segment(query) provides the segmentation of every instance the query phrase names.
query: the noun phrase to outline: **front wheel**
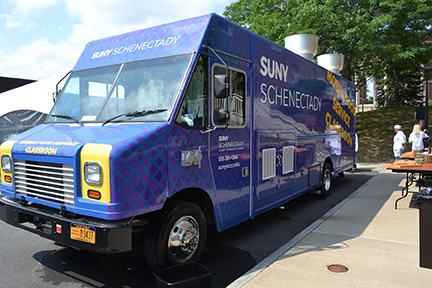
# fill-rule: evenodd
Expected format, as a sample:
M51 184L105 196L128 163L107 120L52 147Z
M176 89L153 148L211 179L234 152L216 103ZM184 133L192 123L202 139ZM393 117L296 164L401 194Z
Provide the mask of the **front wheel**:
M332 179L332 171L331 166L330 164L326 162L323 167L322 174L322 180L320 192L321 196L325 197L329 196L330 192L331 183Z
M193 203L187 202L177 202L171 204L158 215L156 215L151 220L145 236L144 247L147 261L151 268L156 269L175 265L191 261L197 261L202 255L204 251L207 233L206 219L200 207Z

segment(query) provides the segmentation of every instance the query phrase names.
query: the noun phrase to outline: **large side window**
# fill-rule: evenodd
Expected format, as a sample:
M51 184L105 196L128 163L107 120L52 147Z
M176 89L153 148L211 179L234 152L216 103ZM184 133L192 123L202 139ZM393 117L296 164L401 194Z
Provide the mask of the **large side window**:
M207 56L201 55L196 66L188 86L178 114L175 122L179 125L186 128L206 128L208 125L208 60Z
M213 82L212 105L213 116L212 117L213 125L219 127L243 127L246 122L246 76L244 72L235 70L230 70L227 76L227 69L223 66L215 65L213 68ZM222 88L229 82L229 95L226 94Z

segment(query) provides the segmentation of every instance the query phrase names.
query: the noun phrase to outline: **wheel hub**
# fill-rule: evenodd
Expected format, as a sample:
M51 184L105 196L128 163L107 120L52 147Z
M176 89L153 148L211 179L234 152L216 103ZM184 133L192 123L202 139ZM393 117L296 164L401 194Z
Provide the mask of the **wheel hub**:
M324 178L324 186L326 190L329 190L330 189L331 181L331 172L329 171L325 171Z
M197 249L199 241L199 229L198 225L196 221L193 217L189 216L185 216L176 221L171 230L169 239L168 244L168 249L172 256L176 261L180 263L185 262L191 258Z

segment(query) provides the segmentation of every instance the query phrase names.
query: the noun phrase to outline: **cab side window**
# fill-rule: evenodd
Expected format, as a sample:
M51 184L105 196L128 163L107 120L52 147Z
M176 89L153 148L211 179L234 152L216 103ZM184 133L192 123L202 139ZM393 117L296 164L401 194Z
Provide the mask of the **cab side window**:
M175 123L185 128L192 129L198 128L196 129L206 128L208 125L208 60L207 56L201 55L198 61L188 86L178 114L176 118Z
M227 69L223 66L215 65L213 68L213 83L212 104L213 118L212 116L213 125L217 127L243 127L246 122L246 76L244 72L235 70L230 70L227 76ZM228 90L223 88L228 84Z

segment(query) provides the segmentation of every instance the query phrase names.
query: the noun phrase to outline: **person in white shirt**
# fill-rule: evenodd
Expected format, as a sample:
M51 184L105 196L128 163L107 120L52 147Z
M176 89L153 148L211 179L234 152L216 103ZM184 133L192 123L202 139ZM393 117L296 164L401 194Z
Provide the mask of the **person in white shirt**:
M426 132L421 131L421 127L419 124L415 124L411 133L409 137L409 142L412 143L412 151L416 157L416 153L422 153L424 149L424 144L423 139L430 137L425 133Z
M400 160L403 152L406 148L406 137L403 131L402 132L402 127L399 125L395 125L394 128L394 130L396 133L393 140L393 147L394 155L396 160Z

